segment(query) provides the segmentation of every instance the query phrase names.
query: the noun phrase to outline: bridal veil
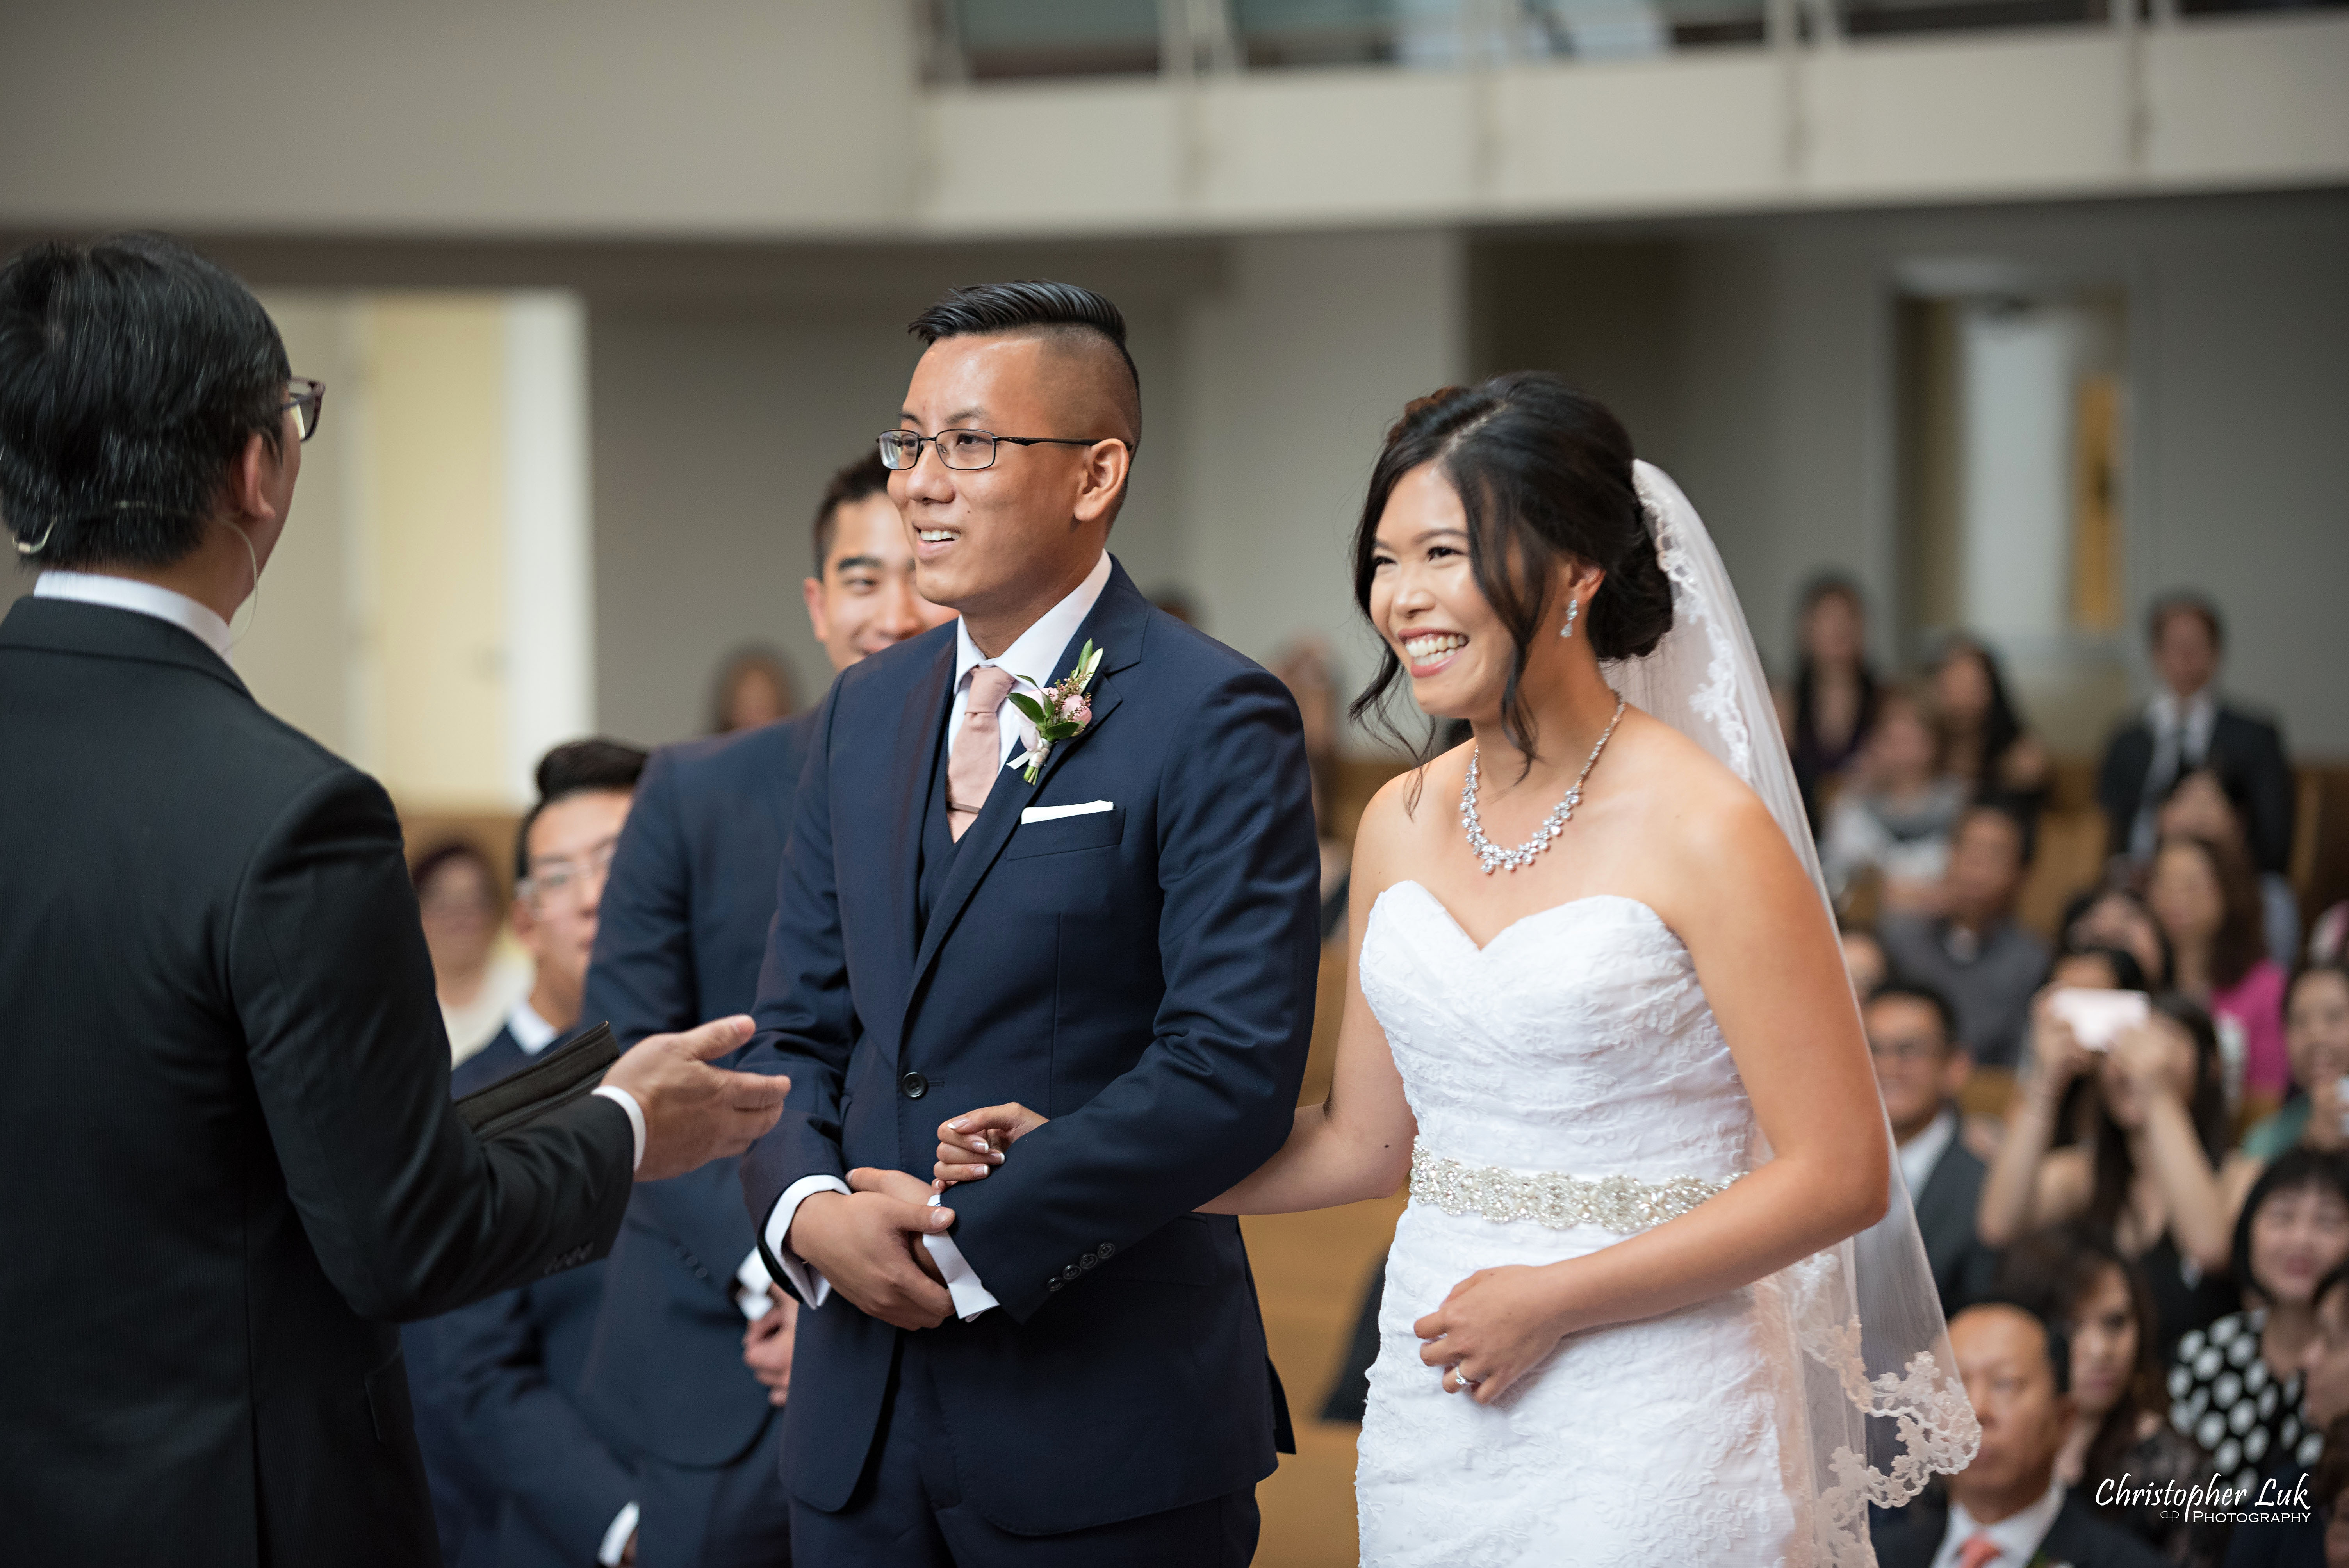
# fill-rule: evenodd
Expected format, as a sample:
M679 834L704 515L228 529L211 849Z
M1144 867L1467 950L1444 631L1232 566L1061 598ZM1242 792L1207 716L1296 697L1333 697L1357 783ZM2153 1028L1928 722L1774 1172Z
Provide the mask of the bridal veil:
M1931 1473L1961 1470L1977 1451L1980 1429L1956 1373L1941 1307L1887 1123L1890 1192L1886 1215L1874 1227L1758 1282L1754 1289L1768 1315L1785 1322L1784 1354L1800 1366L1801 1407L1782 1421L1782 1461L1798 1520L1788 1561L1829 1568L1871 1564L1866 1505L1898 1507L1916 1495ZM1674 624L1651 654L1602 665L1609 682L1630 703L1681 730L1736 772L1766 803L1826 902L1828 893L1754 643L1718 552L1691 502L1669 476L1643 460L1634 464L1636 482L1673 596Z

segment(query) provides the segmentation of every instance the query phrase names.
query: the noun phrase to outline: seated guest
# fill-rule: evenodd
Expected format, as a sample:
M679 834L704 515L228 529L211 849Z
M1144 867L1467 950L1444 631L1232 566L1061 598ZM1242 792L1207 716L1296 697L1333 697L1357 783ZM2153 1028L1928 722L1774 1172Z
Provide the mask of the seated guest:
M2117 948L2129 954L2137 962L2145 984L2127 988L2159 992L2170 989L2172 964L2168 940L2140 895L2126 887L2107 885L2081 893L2068 903L2060 923L2060 944L2069 951L2093 947Z
M2283 1454L2302 1467L2313 1465L2322 1449L2322 1424L2311 1421L2302 1407L2301 1362L2316 1330L2314 1305L2317 1284L2349 1259L2349 1164L2313 1150L2291 1150L2263 1171L2244 1203L2235 1228L2232 1267L2247 1307L2181 1337L2168 1375L2172 1422L2210 1453L2216 1471L2239 1489L2256 1490L2259 1479Z
M2290 1063L2282 1033L2285 974L2265 954L2256 890L2248 862L2227 844L2197 838L2162 839L2155 853L2147 882L2147 901L2175 955L2174 989L2206 1007L2219 1022L2231 1069L2239 1069L2243 1099L2270 1110L2282 1102L2290 1087Z
M2248 784L2220 758L2209 766L2183 774L2166 795L2157 815L2158 841L2176 837L2195 837L2220 843L2249 860L2246 817L2249 808ZM2260 872L2256 881L2268 956L2281 968L2288 970L2299 960L2299 913L2297 897L2290 879L2281 872Z
M1840 934L1840 943L1846 967L1857 997L1865 1002L1889 978L1890 965L1880 941L1872 928L1864 924L1845 925Z
M1948 1001L1930 989L1896 979L1879 987L1863 1006L1863 1020L1884 1104L1944 1313L1949 1315L1988 1291L1997 1257L1978 1240L1974 1222L1986 1166L1961 1142L1957 1098L1971 1068L1971 1059L1953 1039L1954 1017Z
M2220 1176L2228 1153L2228 1122L2216 1036L2205 1014L2175 997L2158 1000L2147 1023L2118 1037L2102 1052L2087 1049L2044 996L2033 1006L2033 1071L2023 1082L1985 1184L1976 1222L1984 1245L2003 1249L2034 1230L2075 1223L2111 1243L2141 1272L2153 1295L2159 1329L2156 1348L2166 1358L2179 1336L2234 1309L2238 1299L2227 1272L2231 1259L2232 1215ZM2085 1140L2055 1148L2068 1088L2075 1079L2089 1080L2093 1119Z
M1816 578L1803 592L1798 621L1799 660L1792 687L1778 694L1781 720L1803 800L1816 831L1824 828L1822 789L1850 764L1868 738L1875 719L1878 686L1867 657L1866 610L1858 586L1848 578L1830 573Z
M1938 915L1890 914L1879 923L1878 933L1896 972L1930 985L1951 999L1959 1018L1959 1039L1978 1064L2013 1068L2021 1058L2032 997L2048 966L2047 944L2013 919L2028 863L2026 833L2019 820L2004 808L1977 805L1961 818L1937 903L1945 912Z
M783 655L770 646L756 645L736 650L722 665L713 689L710 733L726 734L771 724L794 711L794 684Z
M2314 1288L2313 1330L2299 1363L2303 1413L2313 1431L2309 1441L2322 1448L2313 1474L2300 1449L2277 1450L2261 1470L2260 1488L2245 1500L2246 1511L2257 1511L2264 1491L2266 1501L2292 1500L2273 1510L2276 1519L2254 1519L2237 1524L2224 1568L2325 1568L2349 1559L2338 1547L2349 1545L2349 1532L2338 1507L2349 1446L2349 1265L2332 1270ZM2301 1517L2300 1500L2305 1480L2308 1517Z
M2295 1144L2334 1154L2349 1147L2349 1099L2342 1091L2344 1077L2349 1074L2349 965L2339 961L2313 964L2294 978L2285 998L2285 1043L2294 1081L2302 1087L2282 1108L2250 1129L2242 1140L2241 1151L2251 1161L2270 1161Z
M2208 1455L2169 1424L2162 1368L2154 1350L2157 1330L2151 1297L2142 1280L2107 1242L2073 1228L2036 1233L2008 1253L1997 1276L1996 1296L2019 1303L2062 1329L2069 1342L2074 1419L2056 1460L2056 1480L2088 1502L2100 1520L2137 1536L2174 1565L2216 1568L2226 1545L2225 1527L2187 1520L2176 1511L2144 1500L2144 1490L2174 1481L2185 1487L2209 1480Z
M1985 644L1961 634L1944 642L1930 665L1929 678L1945 774L1966 784L1971 801L2004 804L2028 825L2034 824L2048 788L2052 767L2044 747L2024 726L2013 705L1996 656Z
M1967 786L1940 773L1938 738L1914 697L1894 689L1879 697L1875 721L1848 780L1828 810L1820 844L1822 868L1839 905L1853 893L1862 872L1881 876L1880 905L1887 910L1938 910L1940 882L1948 862L1953 829L1967 802Z
M637 1560L644 1567L740 1563L779 1568L790 1562L789 1504L778 1468L799 1305L767 1279L734 1161L724 1159L684 1179L640 1186L605 1269L603 1314L579 1395L632 1465L638 1483ZM780 724L662 748L648 764L613 865L587 979L588 1015L608 1019L622 1042L667 1028L665 1019L750 1007L755 997L797 784L822 708ZM951 615L915 592L913 541L887 491L889 472L871 448L864 459L833 475L813 517L804 601L812 630L835 671L945 623Z
M2246 815L2251 854L2258 871L2283 872L2286 868L2293 837L2294 787L2281 733L2273 725L2220 701L2214 686L2223 643L2217 606L2200 594L2177 593L2155 602L2147 617L2147 636L2160 687L2142 716L2113 735L2100 769L2096 795L2108 822L2110 852L2144 864L2150 860L2158 836L2155 820L2158 804L2176 779L2220 757L2246 780L2250 806Z
M458 839L441 843L416 858L410 872L453 1062L461 1062L483 1047L498 1031L510 1009L530 986L530 966L500 951L499 883L487 856L471 841Z
M634 1524L635 1479L579 1407L575 1389L594 1336L606 1262L597 1261L404 1329L420 1444L438 1508L450 1494L491 1495L491 1517L441 1518L444 1556L454 1562L517 1565L617 1563ZM495 1039L454 1071L450 1091L462 1097L523 1068L576 1026L603 887L646 754L609 740L585 740L556 747L538 765L539 799L523 819L518 835L513 929L534 962L532 989L512 1010ZM461 1557L450 1543L466 1536Z
M1981 1448L1972 1463L1901 1510L1871 1511L1871 1537L1881 1568L2016 1568L2063 1562L2075 1568L2162 1568L2163 1558L2133 1535L2099 1519L2085 1496L2055 1478L2056 1462L2075 1421L2075 1400L2069 1389L2070 1356L2060 1328L2019 1305L1982 1303L1966 1309L1949 1324L1951 1349L1981 1427Z

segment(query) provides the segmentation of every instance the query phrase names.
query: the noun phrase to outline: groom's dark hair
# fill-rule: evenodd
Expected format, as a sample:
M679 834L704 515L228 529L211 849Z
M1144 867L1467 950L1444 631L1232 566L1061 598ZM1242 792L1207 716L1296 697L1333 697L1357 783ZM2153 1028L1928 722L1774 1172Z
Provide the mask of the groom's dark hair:
M908 331L927 345L957 336L1013 335L1042 336L1069 351L1094 356L1102 374L1102 389L1125 428L1120 434L1131 453L1138 452L1143 425L1138 372L1126 345L1127 327L1121 310L1106 296L1080 285L1043 280L1023 280L953 287L910 323ZM1066 431L1050 434L1081 438L1092 432Z

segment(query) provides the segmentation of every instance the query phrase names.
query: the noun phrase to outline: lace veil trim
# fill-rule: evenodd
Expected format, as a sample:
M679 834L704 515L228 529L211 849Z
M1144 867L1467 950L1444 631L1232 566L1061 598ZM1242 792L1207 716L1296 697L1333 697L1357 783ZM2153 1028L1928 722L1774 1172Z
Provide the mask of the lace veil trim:
M1885 1130L1891 1188L1886 1216L1875 1227L1778 1273L1764 1283L1787 1321L1786 1355L1802 1365L1802 1408L1782 1429L1787 1475L1798 1519L1809 1545L1808 1561L1824 1568L1865 1568L1875 1561L1868 1542L1867 1504L1896 1508L1917 1495L1931 1473L1951 1473L1969 1463L1979 1447L1979 1426L1958 1378L1938 1297L1888 1125ZM1674 624L1651 655L1606 665L1608 678L1630 703L1682 730L1744 779L1768 806L1827 904L1828 895L1760 660L1725 568L1693 505L1663 470L1640 460L1634 477L1673 597Z

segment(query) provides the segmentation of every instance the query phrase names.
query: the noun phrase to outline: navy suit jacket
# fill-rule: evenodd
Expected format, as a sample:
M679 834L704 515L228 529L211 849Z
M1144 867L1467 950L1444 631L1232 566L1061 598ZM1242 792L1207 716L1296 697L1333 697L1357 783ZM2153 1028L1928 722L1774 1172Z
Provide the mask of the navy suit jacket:
M1258 666L1151 606L1118 566L1060 663L1089 639L1103 651L1086 730L1053 748L1036 784L999 772L917 931L918 836L944 736L957 634L947 625L844 670L820 709L783 869L747 1066L792 1075L783 1119L743 1158L743 1187L760 1224L793 1181L866 1165L930 1176L940 1119L978 1106L1015 1099L1052 1118L988 1178L953 1190L957 1245L1002 1307L926 1333L924 1344L966 1498L996 1526L1021 1535L1066 1532L1230 1494L1269 1474L1285 1418L1237 1221L1191 1212L1261 1166L1289 1133L1311 1026L1317 964L1318 856L1300 719L1286 687ZM837 1296L802 1315L784 1448L787 1482L798 1499L824 1511L848 1503L881 1416L899 1333ZM1096 802L1111 810L1022 824L1023 808Z
M814 713L747 731L689 741L657 751L641 778L603 899L582 1017L609 1021L624 1049L645 1037L751 1009L774 908L777 875ZM636 1184L605 1275L603 1318L581 1389L583 1399L615 1442L681 1466L711 1467L730 1463L751 1450L777 1412L740 1357L745 1320L734 1299L734 1274L757 1240L742 1202L737 1160L723 1159L680 1178Z
M435 1375L430 1394L419 1387L419 1404L436 1407L433 1421L419 1420L419 1436L431 1442L427 1470L436 1481L450 1475L475 1497L485 1481L494 1511L485 1529L476 1514L462 1560L510 1568L573 1568L594 1562L605 1531L636 1492L635 1479L589 1423L575 1397L595 1326L606 1264L598 1262L554 1274L409 1329L409 1341L432 1357ZM451 1093L459 1098L489 1086L533 1060L503 1028L488 1046L452 1070ZM492 1552L480 1555L473 1541L483 1533L495 1542Z

